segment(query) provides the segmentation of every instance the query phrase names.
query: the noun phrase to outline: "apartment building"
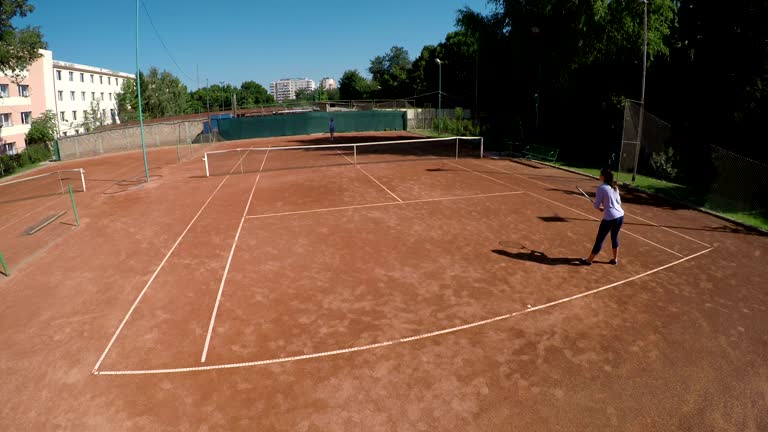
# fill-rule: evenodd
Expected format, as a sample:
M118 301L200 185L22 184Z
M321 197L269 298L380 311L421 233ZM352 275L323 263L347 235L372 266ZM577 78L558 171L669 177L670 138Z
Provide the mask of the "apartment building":
M295 94L297 90L304 89L314 91L316 88L315 82L307 78L285 78L278 81L270 83L269 93L274 97L277 102L282 102L286 100L290 100L295 99Z
M320 88L327 90L337 89L337 85L334 79L328 77L324 77L320 82Z
M54 110L53 100L46 96L53 93L52 58L52 52L48 50L40 50L41 57L31 64L28 69L16 77L6 76L0 72L0 155L20 153L26 146L25 139L32 119L41 115L47 110Z
M84 133L98 126L119 123L117 112L117 97L125 80L134 80L136 75L96 67L53 60L53 88L52 99L55 105L55 109L58 125L58 132L60 136Z

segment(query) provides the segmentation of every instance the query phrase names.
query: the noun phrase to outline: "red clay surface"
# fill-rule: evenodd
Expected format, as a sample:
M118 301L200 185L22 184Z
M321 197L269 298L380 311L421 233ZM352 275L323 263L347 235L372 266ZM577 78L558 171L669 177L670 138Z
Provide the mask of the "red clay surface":
M0 430L477 430L689 430L768 431L768 295L762 275L768 254L768 239L710 216L646 196L624 193L626 219L619 267L598 263L589 268L571 264L589 251L600 216L574 188L595 189L596 181L547 167L488 159L430 160L249 173L205 178L201 159L177 163L175 148L149 152L153 183L142 185L143 163L139 152L55 164L44 169L85 168L89 191L77 194L82 226L52 226L38 242L39 249L0 281L0 376ZM212 149L323 143L326 136L222 143ZM339 137L350 142L401 138L398 134L363 134ZM39 207L24 200L0 205L17 215ZM264 168L277 152L261 154Z

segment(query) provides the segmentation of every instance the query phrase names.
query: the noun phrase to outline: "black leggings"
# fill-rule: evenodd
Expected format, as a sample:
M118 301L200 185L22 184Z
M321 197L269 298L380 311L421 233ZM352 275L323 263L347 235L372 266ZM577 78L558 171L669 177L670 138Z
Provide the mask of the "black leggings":
M603 243L609 232L610 232L613 249L617 249L619 246L618 236L624 221L624 216L611 220L602 220L600 224L595 243L591 254L596 255L600 252Z

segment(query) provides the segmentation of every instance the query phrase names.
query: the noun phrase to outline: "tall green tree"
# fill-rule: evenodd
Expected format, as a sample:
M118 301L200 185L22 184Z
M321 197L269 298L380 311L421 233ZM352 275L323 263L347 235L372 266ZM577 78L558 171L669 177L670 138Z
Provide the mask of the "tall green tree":
M27 144L52 144L56 138L56 116L54 112L49 109L39 116L32 119L29 130L25 136Z
M140 72L142 104L143 117L147 119L167 117L184 114L188 106L187 102L188 92L186 87L179 78L167 71L160 72L156 67L151 67L147 74ZM136 83L131 80L124 80L118 99L118 111L121 121L130 121L138 119L138 94Z
M407 50L402 47L397 46L393 46L385 55L378 56L371 60L369 70L373 81L378 84L376 95L381 98L395 99L407 96L411 90L408 85L408 73L411 68L411 61Z
M26 0L0 0L0 71L18 83L24 79L24 70L40 56L38 50L47 48L40 27L31 27L17 28L12 21L15 17L24 18L36 9Z
M265 104L274 103L274 99L262 85L250 80L242 83L240 87L236 92L237 94L238 106L242 108L247 108Z
M378 84L374 81L370 81L365 78L356 70L346 70L339 81L339 95L341 99L346 100L365 99L369 97L378 86Z

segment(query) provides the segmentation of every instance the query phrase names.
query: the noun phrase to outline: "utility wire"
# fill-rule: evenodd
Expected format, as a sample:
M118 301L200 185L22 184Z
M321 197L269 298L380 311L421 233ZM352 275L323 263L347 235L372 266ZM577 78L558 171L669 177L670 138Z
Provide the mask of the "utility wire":
M154 30L157 37L164 48L167 54L172 61L181 72L188 79L191 84L197 81L189 75L182 69L173 56L165 43L153 21L145 2L142 0L141 2L147 16L151 25Z

